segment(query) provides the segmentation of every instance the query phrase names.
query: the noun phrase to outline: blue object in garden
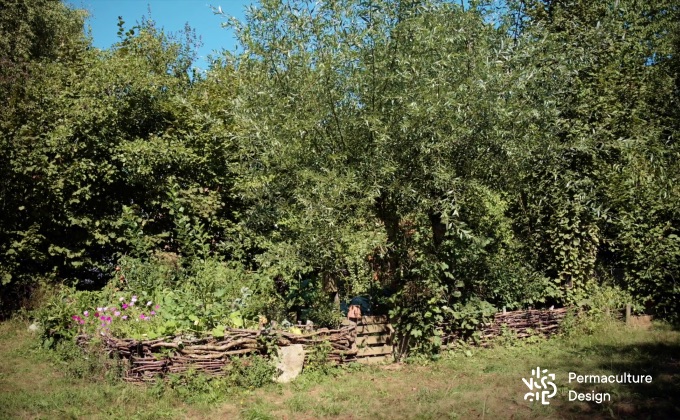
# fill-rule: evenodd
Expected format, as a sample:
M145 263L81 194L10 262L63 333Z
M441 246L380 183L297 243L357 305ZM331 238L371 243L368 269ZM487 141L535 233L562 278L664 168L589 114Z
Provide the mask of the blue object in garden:
M347 316L349 311L349 307L353 305L360 306L362 316L366 316L371 315L371 307L370 298L363 296L358 296L351 299L349 303L345 302L341 302L340 309L344 316Z

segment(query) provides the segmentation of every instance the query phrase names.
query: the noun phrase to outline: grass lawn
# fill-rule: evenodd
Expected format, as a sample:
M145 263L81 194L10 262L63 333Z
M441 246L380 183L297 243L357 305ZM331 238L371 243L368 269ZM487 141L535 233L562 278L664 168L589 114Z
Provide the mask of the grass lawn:
M226 392L173 389L158 385L131 385L80 369L80 379L72 366L68 366L37 346L37 342L23 322L11 321L0 324L0 418L131 418L310 419L324 418L361 419L462 419L594 418L680 419L680 332L660 324L647 327L630 327L614 322L598 326L592 334L578 334L530 343L511 341L491 349L473 349L466 355L462 352L446 355L436 362L363 367L331 376L307 373L288 385L272 384L257 390L236 389ZM524 396L529 390L521 379L529 377L536 365L556 375L557 395L546 405L524 401ZM569 371L580 375L613 374L652 375L652 384L568 384ZM569 390L587 393L592 391L611 394L611 401L603 403L568 401Z

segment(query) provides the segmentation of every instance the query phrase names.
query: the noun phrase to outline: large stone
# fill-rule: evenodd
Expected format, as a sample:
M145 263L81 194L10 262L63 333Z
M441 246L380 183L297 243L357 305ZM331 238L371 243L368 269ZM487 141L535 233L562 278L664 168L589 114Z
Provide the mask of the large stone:
M275 380L280 383L287 383L293 380L302 372L305 356L303 345L298 344L278 348L277 368L280 374Z

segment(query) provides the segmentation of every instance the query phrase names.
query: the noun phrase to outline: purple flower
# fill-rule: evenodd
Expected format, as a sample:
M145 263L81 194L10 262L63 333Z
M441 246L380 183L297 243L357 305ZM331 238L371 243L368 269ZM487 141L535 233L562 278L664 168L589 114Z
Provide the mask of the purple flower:
M112 320L112 319L109 315L107 318L106 316L106 321L109 322L113 321Z
M121 317L123 320L127 320L128 316L126 315L125 315Z
M140 314L139 318L143 320L146 318L144 314Z
M137 296L132 296L131 300L132 302L136 302L137 300Z
M122 305L122 309L124 310L128 308L129 306L129 305L125 303Z
M129 303L129 307L130 307L134 306L135 302L136 301L131 301L130 305Z
M83 312L84 316L88 317L89 315L89 311L85 311Z
M80 318L76 315L74 315L73 314L72 319L77 320Z

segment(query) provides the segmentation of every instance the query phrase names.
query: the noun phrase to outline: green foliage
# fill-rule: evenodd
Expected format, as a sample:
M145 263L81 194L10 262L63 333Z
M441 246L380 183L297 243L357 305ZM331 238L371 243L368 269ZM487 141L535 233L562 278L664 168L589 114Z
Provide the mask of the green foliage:
M118 283L133 291L151 293L156 290L172 288L182 283L186 275L182 269L179 257L175 254L157 252L150 258L148 262L126 256L120 258L114 272L113 284Z
M336 370L334 364L329 360L328 356L332 352L333 348L329 342L324 340L323 341L317 342L306 351L304 371L308 373L312 373L316 372L320 374L327 375L332 373Z
M211 376L195 370L190 370L181 374L170 374L165 378L156 380L149 391L158 398L165 396L171 396L187 403L194 403L211 404L222 401L230 396L237 395L239 391L256 389L273 382L273 378L276 370L269 359L261 356L234 358L226 368L228 375L221 377Z
M455 304L452 308L444 307L444 316L446 328L461 333L462 339L466 340L469 338L477 339L479 334L479 327L488 323L493 319L493 315L499 311L488 302L477 299L472 299L464 304Z
M50 287L46 293L48 297L42 306L34 311L33 315L41 330L41 334L44 347L51 348L57 345L61 340L70 341L77 335L78 329L72 317L88 309L90 305L95 306L101 298L99 293L93 292L76 291L73 287L57 286L55 287Z
M466 6L443 0L394 1L390 0L263 1L248 11L245 22L230 21L244 52L223 54L205 74L188 74L197 42L192 30L169 35L147 17L131 29L119 20L119 42L108 50L93 49L82 31L83 15L59 2L14 0L0 18L0 91L7 100L0 107L0 284L4 313L34 291L39 277L104 291L89 295L72 292L51 300L40 317L50 336L73 336L69 317L133 294L162 304L155 320L117 333L156 336L181 332L222 334L226 327L254 327L262 315L275 320L312 321L319 326L337 327L340 317L334 302L369 295L379 313L389 312L398 328L400 352L437 353L441 323L449 322L467 333L484 320L491 307L510 309L591 302L608 307L624 297L666 318L678 318L680 255L679 123L680 13L673 1L599 3L534 1L478 2Z
M229 371L229 380L235 385L249 389L259 388L267 384L272 382L277 370L268 358L257 355L250 357L232 359L232 363L227 368Z
M596 317L607 316L614 317L621 315L626 305L630 304L640 309L640 305L635 305L636 302L630 293L616 286L603 285L599 285L595 282L591 282L583 289L580 300L576 302L577 306L581 308L586 309L591 317Z
M215 403L224 399L225 395L229 392L229 383L226 379L211 377L204 373L191 370L182 374L170 374L166 381L160 380L152 387L152 392L159 396L159 397L169 391L173 397L176 397L185 402L192 403L202 403L206 404Z
M108 355L96 342L84 348L76 344L74 340L61 340L55 346L52 352L50 352L50 359L71 377L95 382L105 380L114 383L123 377L125 366L121 359L116 355Z
M311 320L317 327L333 328L337 328L341 323L344 317L337 306L322 289L322 285L317 282L306 280L302 280L298 282L292 282L289 286L285 298L288 311L298 311L291 314L299 321L303 323Z

